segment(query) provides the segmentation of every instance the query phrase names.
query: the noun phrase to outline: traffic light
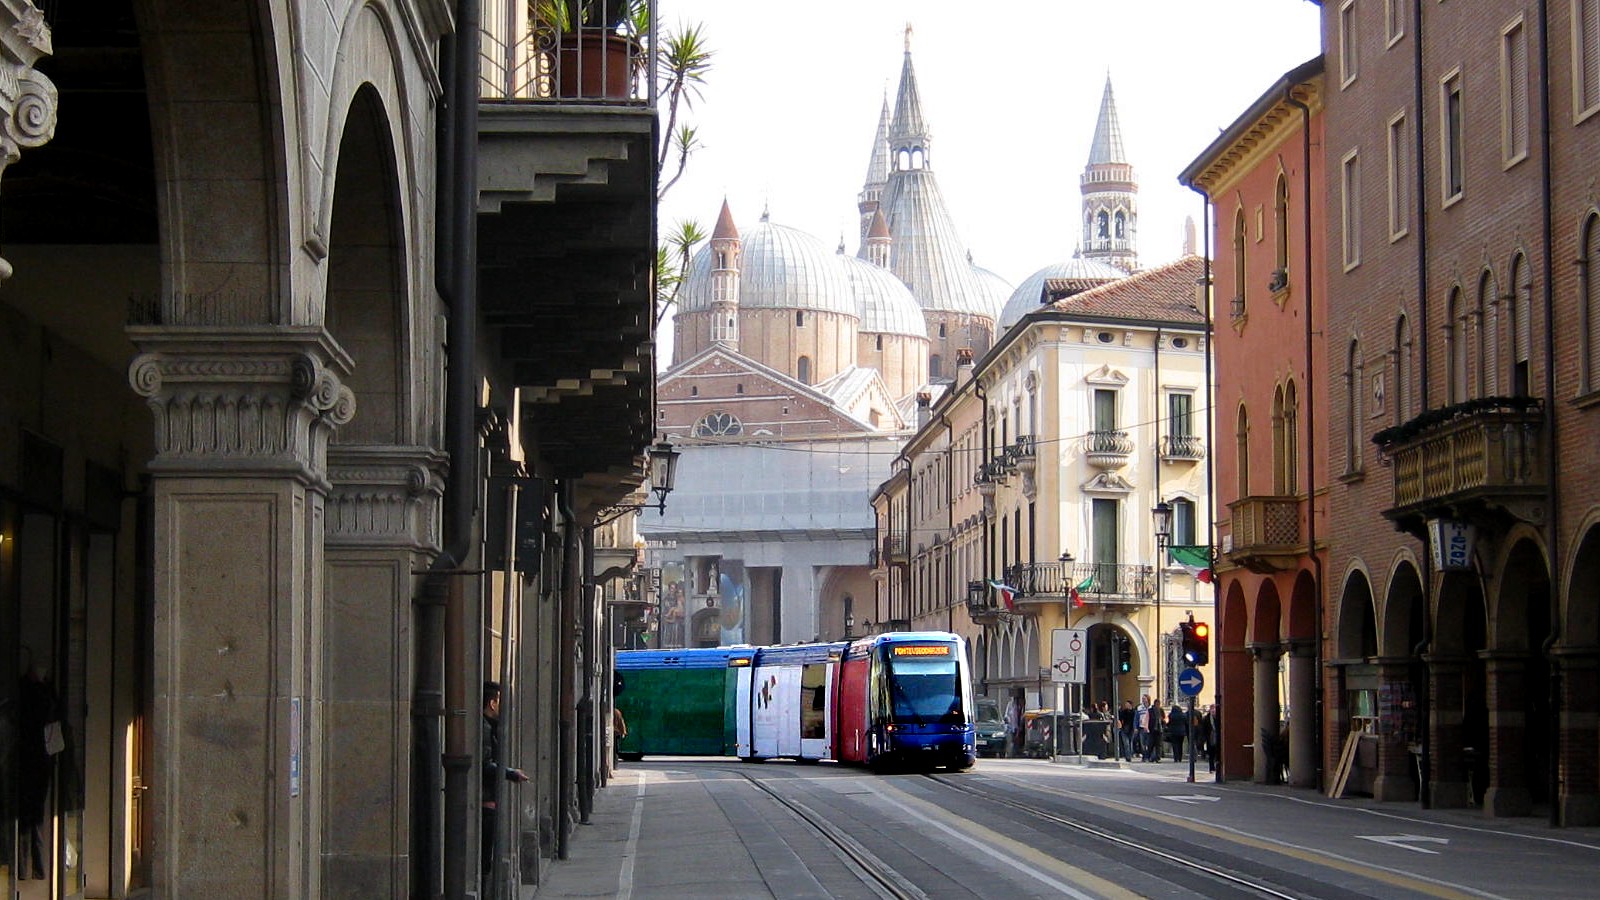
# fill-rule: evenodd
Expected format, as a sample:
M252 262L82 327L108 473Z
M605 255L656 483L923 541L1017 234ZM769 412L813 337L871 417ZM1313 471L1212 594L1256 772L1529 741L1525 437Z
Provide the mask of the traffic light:
M1188 666L1203 666L1209 662L1209 623L1188 621L1180 623L1183 659Z
M1131 640L1123 635L1114 638L1113 644L1116 671L1121 675L1131 671Z

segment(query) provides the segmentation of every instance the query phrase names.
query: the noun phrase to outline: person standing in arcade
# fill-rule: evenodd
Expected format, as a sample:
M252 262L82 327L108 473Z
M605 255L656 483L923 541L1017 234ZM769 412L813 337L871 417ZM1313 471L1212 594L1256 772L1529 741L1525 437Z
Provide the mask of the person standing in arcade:
M520 769L503 765L499 762L501 686L498 682L486 681L483 688L482 730L480 751L482 755L481 774L481 804L482 808L481 835L482 853L480 875L483 890L482 897L491 898L496 896L493 878L493 862L498 854L498 784L502 780L518 783L529 781L528 776Z

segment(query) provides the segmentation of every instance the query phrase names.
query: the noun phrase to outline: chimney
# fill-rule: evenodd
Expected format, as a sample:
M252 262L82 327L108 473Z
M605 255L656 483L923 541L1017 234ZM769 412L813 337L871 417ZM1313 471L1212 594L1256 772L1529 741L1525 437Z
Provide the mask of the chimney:
M931 418L931 393L927 391L923 391L917 393L916 400L917 407L916 418L916 424L919 430L927 424Z
M974 351L971 347L957 348L957 371L954 386L958 387L964 384L972 378L974 365Z

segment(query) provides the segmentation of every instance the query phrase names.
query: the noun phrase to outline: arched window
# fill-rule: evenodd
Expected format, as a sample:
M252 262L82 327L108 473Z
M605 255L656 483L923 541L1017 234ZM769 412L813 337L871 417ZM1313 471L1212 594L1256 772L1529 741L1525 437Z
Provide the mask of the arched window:
M1471 312L1473 331L1471 364L1475 367L1474 375L1468 379L1474 388L1474 395L1479 397L1495 395L1494 361L1496 350L1496 325L1493 319L1494 299L1494 281L1492 273L1486 269L1480 276L1476 299Z
M1289 255L1288 192L1286 176L1280 174L1276 180L1274 211L1275 269L1286 273L1288 269Z
M1391 367L1394 377L1394 424L1400 424L1410 419L1414 386L1412 380L1412 340L1408 316L1401 315L1396 322L1394 347L1391 353Z
M1100 210L1096 216L1096 238L1103 240L1109 238L1109 214L1104 210Z
M1449 376L1447 384L1446 404L1456 404L1466 399L1467 364L1465 315L1460 287L1456 286L1451 289L1448 299L1445 320L1442 324Z
M1234 294L1232 302L1232 317L1237 318L1245 314L1246 250L1246 223L1243 208L1236 212L1233 237L1234 271Z
M1298 400L1296 383L1291 380L1286 386L1284 396L1283 431L1284 451L1284 479L1285 495L1293 496L1299 494L1299 461Z
M929 358L929 375L930 379L935 379L941 377L942 359L939 354L932 354Z
M1580 287L1582 298L1582 325L1581 338L1582 360L1580 375L1580 393L1587 394L1597 389L1596 381L1600 376L1600 287L1596 286L1595 266L1600 263L1600 214L1591 213L1585 220L1581 230L1582 254L1579 261Z
M1123 211L1119 210L1115 213L1114 220L1114 237L1119 240L1125 239L1126 235L1126 217Z
M1513 258L1510 270L1510 281L1512 297L1512 362L1510 376L1510 387L1513 395L1521 397L1531 396L1531 352L1533 340L1532 319L1532 273L1524 255L1519 252Z
M796 376L797 380L804 384L811 384L811 361L809 357L805 356L800 356L797 361L796 372Z
M883 334L875 335L875 349L881 352L883 349L884 341Z
M1250 496L1249 457L1249 443L1248 436L1249 432L1248 415L1246 407L1241 405L1238 411L1236 422L1237 491L1239 499Z
M796 311L795 316L795 323L796 327L805 327L805 311Z
M1286 474L1289 466L1287 458L1287 418L1285 408L1285 396L1283 387L1279 385L1274 392L1272 411L1272 493L1276 496L1283 496L1289 493Z
M1346 405L1345 449L1346 453L1345 474L1352 474L1362 470L1362 447L1360 441L1363 430L1362 420L1364 413L1363 397L1366 387L1358 340L1351 339L1348 349L1345 373Z

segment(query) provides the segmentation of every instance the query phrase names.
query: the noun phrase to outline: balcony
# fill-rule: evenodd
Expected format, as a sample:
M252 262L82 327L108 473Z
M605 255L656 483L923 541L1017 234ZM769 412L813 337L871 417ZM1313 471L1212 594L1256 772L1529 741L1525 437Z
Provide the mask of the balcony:
M1407 423L1380 432L1372 438L1394 473L1394 506L1383 513L1407 532L1422 534L1424 520L1438 516L1463 519L1490 526L1503 525L1502 515L1529 522L1541 522L1550 490L1543 462L1544 426L1543 403L1536 398L1484 398L1425 412Z
M1222 555L1231 563L1259 573L1271 573L1294 568L1306 551L1301 535L1300 498L1291 496L1252 496L1237 500L1229 505L1231 516L1231 547Z
M1018 590L1015 602L1018 610L1049 604L1067 602L1069 588L1079 585L1080 597L1086 605L1132 607L1153 603L1156 587L1156 575L1152 566L1086 562L1065 563L1055 561L1051 562L1012 565L1005 570L1006 583Z
M1187 435L1169 434L1162 437L1162 456L1165 461L1197 461L1204 458L1204 446L1202 438L1196 435Z
M908 560L906 540L903 535L889 535L882 538L882 554L881 558L885 564L903 566L908 564Z
M1083 448L1087 460L1091 465L1104 470L1118 469L1126 466L1134 449L1134 443L1125 431L1092 431L1085 437Z
M655 370L654 299L650 277L655 258L656 132L653 30L624 21L567 23L542 19L533 10L577 9L578 4L495 4L483 17L478 142L478 257L483 343L497 354L495 364L521 390L523 424L538 434L553 476L584 480L598 503L611 503L637 484L638 459L655 435L653 396ZM654 0L643 4L653 14Z

